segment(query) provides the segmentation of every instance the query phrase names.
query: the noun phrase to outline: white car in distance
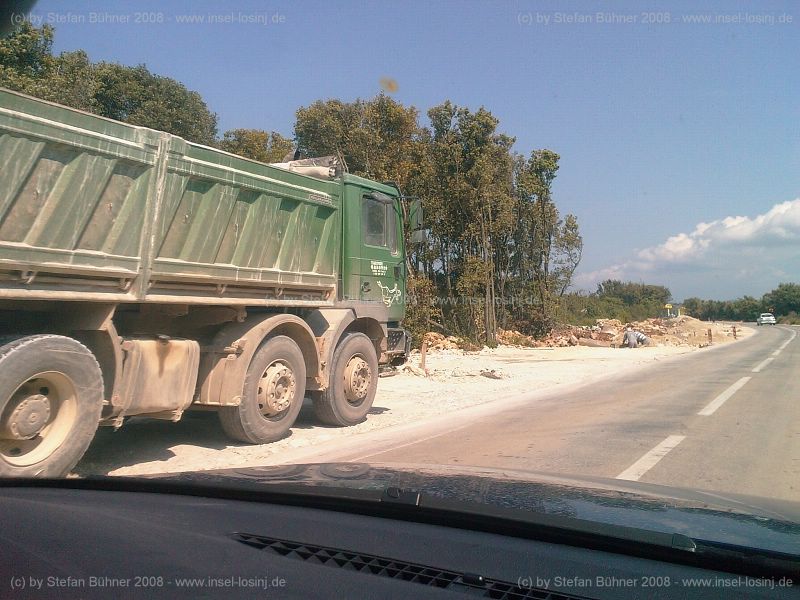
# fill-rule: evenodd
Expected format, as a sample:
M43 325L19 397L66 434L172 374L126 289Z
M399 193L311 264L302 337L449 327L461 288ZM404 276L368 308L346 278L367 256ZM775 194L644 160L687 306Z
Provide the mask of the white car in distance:
M756 321L758 326L765 325L776 325L776 319L772 313L761 313Z

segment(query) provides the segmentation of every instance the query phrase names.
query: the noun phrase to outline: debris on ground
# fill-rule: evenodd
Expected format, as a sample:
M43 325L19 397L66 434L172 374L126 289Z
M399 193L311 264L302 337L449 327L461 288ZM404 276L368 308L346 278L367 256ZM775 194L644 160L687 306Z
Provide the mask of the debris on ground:
M587 326L576 326L564 325L554 328L550 334L538 340L513 331L498 337L502 344L507 340L514 340L514 346L547 347L587 346L592 347L623 347L626 329L630 328L636 334L641 345L643 338L647 338L647 344L655 346L674 346L705 347L714 342L723 342L735 340L734 327L737 333L742 331L742 326L716 322L705 322L685 315L673 318L655 318L625 323L616 319L597 319L595 325ZM711 329L711 341L707 335Z
M498 329L497 339L500 347L509 348L549 350L579 346L598 348L621 348L626 346L625 335L628 329L637 340L637 346L699 348L715 343L734 341L734 327L739 336L746 335L746 328L728 323L704 322L688 316L671 318L655 318L625 323L616 319L598 319L594 325L586 326L558 325L547 335L538 339L516 330ZM502 379L507 377L500 368L490 365L477 369L470 369L459 367L447 369L434 369L423 367L419 350L414 350L402 371L419 377L442 378L484 377L491 379ZM463 339L434 332L427 332L423 338L427 345L427 352L432 352L439 356L446 355L465 357L473 355L490 359L499 349L481 348ZM710 329L711 340L707 337Z
M461 349L462 345L462 341L460 338L453 336L448 336L435 332L428 332L423 337L423 342L427 342L427 348L430 350L448 350Z
M661 346L679 346L704 347L716 342L726 342L735 339L733 329L734 325L716 322L705 322L685 315L679 317L662 319L658 318L647 319L643 321L624 323L617 320L598 320L595 326L579 328L590 338L609 342L613 346L620 347L623 342L626 328L630 328L635 332L647 337L652 345ZM743 330L741 324L736 331ZM707 336L710 330L712 339Z
M617 319L598 319L594 325L586 326L558 325L547 335L541 338L536 338L516 330L498 329L497 340L500 345L515 348L552 348L576 346L601 347L621 347L624 342L624 335L627 327L636 332L640 342L646 337L648 345L663 346L677 346L704 347L714 342L735 340L734 329L736 325L714 322L705 322L686 315L672 318L655 318L625 323ZM447 337L438 333L430 332L424 335L430 350L463 350L469 352L478 350L467 341L453 336ZM712 332L712 340L708 339L708 330ZM741 332L743 327L739 325L736 331Z
M491 369L485 369L480 371L480 375L491 379L503 379L504 375L501 370Z
M425 377L428 375L427 371L418 367L408 362L403 366L403 371L410 373L414 375Z

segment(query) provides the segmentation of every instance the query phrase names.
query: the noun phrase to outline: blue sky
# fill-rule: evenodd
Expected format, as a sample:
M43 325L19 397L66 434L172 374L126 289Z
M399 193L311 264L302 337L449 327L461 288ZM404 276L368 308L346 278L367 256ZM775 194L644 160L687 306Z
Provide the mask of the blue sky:
M56 51L84 48L92 59L147 65L152 71L178 79L201 94L219 117L220 131L236 127L272 129L291 136L295 109L321 98L353 99L375 96L381 77L393 77L400 86L394 98L424 111L446 99L474 109L484 105L500 119L502 130L516 137L516 151L526 154L537 148L551 148L563 157L554 195L561 211L577 214L586 244L577 284L588 291L605 276L668 285L677 300L690 296L722 298L761 294L783 281L800 281L800 11L792 2L640 3L610 2L230 2L74 2L39 1L33 15L56 26ZM180 19L207 19L225 15L230 23L179 23ZM109 22L92 24L92 12Z

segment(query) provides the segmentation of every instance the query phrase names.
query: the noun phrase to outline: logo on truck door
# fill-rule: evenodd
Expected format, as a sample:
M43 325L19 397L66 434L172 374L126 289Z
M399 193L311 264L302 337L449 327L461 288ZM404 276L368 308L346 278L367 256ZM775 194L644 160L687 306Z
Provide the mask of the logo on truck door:
M401 291L398 287L396 282L392 289L384 285L378 279L377 283L381 291L382 299L384 303L387 307L391 307L394 303L400 301Z
M386 264L382 261L378 260L371 260L370 265L371 271L374 276L382 276L387 274L388 268Z

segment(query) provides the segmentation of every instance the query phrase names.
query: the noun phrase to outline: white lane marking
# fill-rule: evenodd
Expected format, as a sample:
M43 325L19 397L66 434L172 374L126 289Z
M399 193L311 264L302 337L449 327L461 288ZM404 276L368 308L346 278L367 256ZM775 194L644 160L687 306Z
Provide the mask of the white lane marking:
M777 356L781 353L781 349L775 350L772 354L773 357Z
M780 351L784 349L797 335L797 332L793 330L792 332L791 330L791 336L778 347L779 352Z
M773 357L769 357L760 363L755 367L752 370L753 373L758 373L772 361L775 359Z
M719 395L700 411L697 414L701 416L710 416L728 399L732 396L752 378L748 376L740 379Z
M638 481L644 474L658 463L666 454L677 446L687 436L679 435L671 435L647 453L627 469L618 475L617 479L633 481Z

